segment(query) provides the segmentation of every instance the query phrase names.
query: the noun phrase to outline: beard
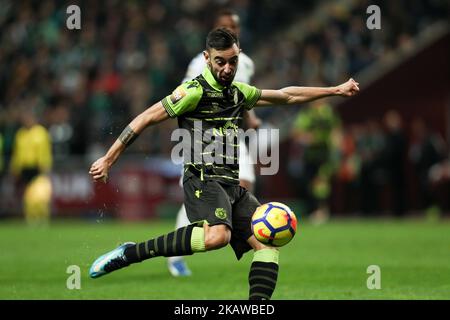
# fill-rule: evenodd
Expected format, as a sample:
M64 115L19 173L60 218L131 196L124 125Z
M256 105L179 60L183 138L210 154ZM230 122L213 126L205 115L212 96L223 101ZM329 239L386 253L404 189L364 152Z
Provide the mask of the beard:
M208 65L209 68L214 78L217 82L223 86L227 87L231 85L234 80L235 74L235 73L229 76L231 77L228 78L224 78L220 77L220 73L214 70L213 69L211 65Z

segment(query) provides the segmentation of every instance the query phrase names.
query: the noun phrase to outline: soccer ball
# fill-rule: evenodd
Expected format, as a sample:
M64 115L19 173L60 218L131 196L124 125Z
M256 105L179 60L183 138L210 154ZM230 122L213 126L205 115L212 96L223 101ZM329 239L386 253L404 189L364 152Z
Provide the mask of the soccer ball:
M269 202L258 207L255 211L252 217L251 224L252 231L257 240L265 244L277 247L285 246L295 235L297 227L297 219L295 215L289 207L279 202Z

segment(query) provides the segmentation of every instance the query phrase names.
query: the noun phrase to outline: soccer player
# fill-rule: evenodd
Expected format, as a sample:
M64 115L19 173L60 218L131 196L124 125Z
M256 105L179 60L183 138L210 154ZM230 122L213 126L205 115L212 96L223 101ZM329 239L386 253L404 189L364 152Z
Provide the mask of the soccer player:
M178 118L179 126L191 133L191 158L184 152L185 160L183 184L185 197L184 201L188 217L193 223L169 233L140 243L127 242L94 260L89 272L91 277L96 278L130 265L150 258L188 255L222 248L230 243L238 260L248 251L253 249L254 253L249 273L249 300L270 299L277 283L279 251L275 248L265 245L256 240L252 233L250 223L252 214L260 204L251 192L239 186L239 162L219 164L205 161L204 144L209 142L207 132L217 133L217 137L227 129L236 129L242 127L242 114L245 109L249 110L256 106L283 105L295 105L323 97L336 95L345 96L352 96L359 91L358 84L353 79L334 87L303 87L295 86L274 90L261 89L242 83L233 81L238 66L240 49L237 37L225 29L215 29L208 34L204 54L207 66L194 80L185 82L171 94L147 109L131 121L104 156L94 162L89 171L94 180L105 180L108 176L108 171L124 151L138 136L147 127L171 118ZM233 150L233 154L238 154L236 139L225 139L223 150ZM228 153L216 151L216 157L229 157ZM203 140L197 140L199 133ZM200 154L196 153L200 146Z
M244 141L241 140L239 154L239 175L240 185L253 193L253 187L255 180L254 165L248 160L250 159L247 147ZM240 31L240 20L238 14L231 10L226 9L219 12L214 20L214 28L226 28L235 34L239 39ZM239 65L236 71L235 81L249 84L254 73L254 63L250 57L241 51L239 55ZM188 69L182 83L193 79L203 72L206 65L203 53L203 51L193 58L188 67ZM174 276L188 276L192 273L182 257L168 257L168 268L170 273ZM261 122L253 110L245 110L243 116L247 128L257 129ZM175 227L177 229L190 224L186 212L185 206L182 205L177 214ZM182 188L182 177L179 182Z
M322 101L314 101L312 104L300 110L293 124L292 135L295 141L302 149L302 157L299 159L293 159L303 168L298 176L298 180L296 186L299 191L299 196L304 200L305 206L305 212L309 214L311 219L314 224L320 224L326 221L329 217L328 199L331 191L331 177L334 171L335 163L333 152L334 147L332 137L333 133L340 125L340 121L332 107L332 106Z
M28 107L24 107L21 111L21 120L22 126L17 132L15 136L13 150L10 167L11 172L18 180L20 185L24 188L23 195L23 208L27 223L34 225L43 225L47 224L50 216L50 210L52 190L51 181L48 175L52 165L51 141L50 136L46 128L39 124L34 109L28 110Z

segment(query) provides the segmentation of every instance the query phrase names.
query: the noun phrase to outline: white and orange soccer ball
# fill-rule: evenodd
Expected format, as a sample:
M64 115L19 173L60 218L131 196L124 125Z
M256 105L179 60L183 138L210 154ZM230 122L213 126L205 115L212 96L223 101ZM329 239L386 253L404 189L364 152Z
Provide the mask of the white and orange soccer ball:
M252 231L257 240L265 244L276 247L280 247L285 245L293 239L297 229L297 219L295 215L289 207L279 202L269 202L258 207L255 211L252 217L251 224Z

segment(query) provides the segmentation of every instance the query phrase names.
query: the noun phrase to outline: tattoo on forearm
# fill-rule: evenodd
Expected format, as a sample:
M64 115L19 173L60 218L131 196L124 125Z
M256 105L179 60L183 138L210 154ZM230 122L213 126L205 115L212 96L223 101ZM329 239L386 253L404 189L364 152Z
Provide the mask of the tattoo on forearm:
M138 134L132 130L133 129L129 126L127 126L122 132L119 137L119 140L126 146L128 146L132 144L134 140L138 137Z

